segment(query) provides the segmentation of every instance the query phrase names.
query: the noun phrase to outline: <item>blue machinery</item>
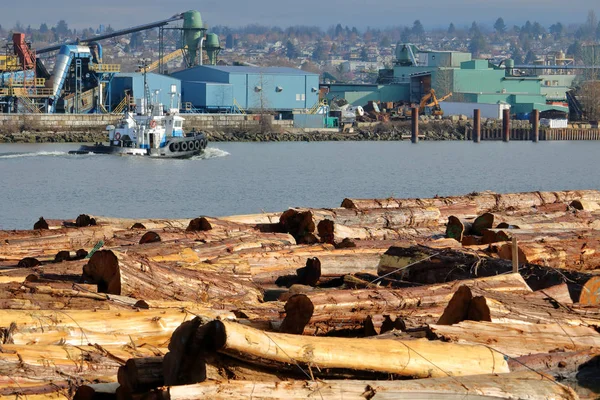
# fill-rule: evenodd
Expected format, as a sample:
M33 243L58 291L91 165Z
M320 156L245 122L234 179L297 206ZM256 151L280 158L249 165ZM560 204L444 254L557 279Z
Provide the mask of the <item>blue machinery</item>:
M193 11L175 15L171 18L151 23L116 31L109 34L94 36L91 42L83 41L47 47L36 51L38 55L59 50L56 59L54 70L45 77L50 77L52 85L45 85L45 79L36 77L35 71L30 69L0 73L0 113L3 105L8 112L56 112L61 103L61 95L66 91L70 92L64 98L64 111L69 113L89 113L110 112L110 84L116 73L121 71L119 65L102 63L102 48L98 41L154 28L161 28L174 21L181 20ZM38 58L37 64L43 66Z

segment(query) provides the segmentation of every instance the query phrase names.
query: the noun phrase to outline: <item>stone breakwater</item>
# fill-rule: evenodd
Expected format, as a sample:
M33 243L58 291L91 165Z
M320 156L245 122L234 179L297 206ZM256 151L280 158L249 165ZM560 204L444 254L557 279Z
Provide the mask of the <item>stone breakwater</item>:
M253 115L184 115L186 128L205 131L212 142L303 141L355 141L406 140L410 138L410 122L404 121L369 123L360 123L349 132L340 132L336 129L306 130L293 128L292 121L269 120L261 121ZM16 115L0 114L0 143L88 142L107 141L106 125L115 124L120 119L120 115ZM467 131L472 127L472 121L465 118L435 120L424 117L420 122L420 133L423 140L465 140ZM494 120L484 120L481 128L495 128L501 126L501 122ZM524 121L510 121L514 128L529 128L529 123Z

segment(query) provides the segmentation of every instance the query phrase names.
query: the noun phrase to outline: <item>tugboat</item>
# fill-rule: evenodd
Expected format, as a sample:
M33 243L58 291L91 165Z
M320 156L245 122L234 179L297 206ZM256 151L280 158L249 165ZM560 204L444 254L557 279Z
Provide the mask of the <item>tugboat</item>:
M82 145L79 150L68 152L72 154L87 154L92 153L101 154L135 155L162 158L188 158L200 154L207 146L206 134L193 130L185 135L182 127L184 119L175 113L162 114L162 106L158 105L147 115L137 115L128 111L117 125L109 125L105 128L109 134L109 144L97 143L93 145Z

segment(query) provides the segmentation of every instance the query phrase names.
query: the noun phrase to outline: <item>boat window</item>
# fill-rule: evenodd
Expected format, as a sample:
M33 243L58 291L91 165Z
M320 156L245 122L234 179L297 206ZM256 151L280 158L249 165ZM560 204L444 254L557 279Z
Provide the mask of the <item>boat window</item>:
M179 128L183 127L182 126L182 121L175 121L174 123L174 127Z

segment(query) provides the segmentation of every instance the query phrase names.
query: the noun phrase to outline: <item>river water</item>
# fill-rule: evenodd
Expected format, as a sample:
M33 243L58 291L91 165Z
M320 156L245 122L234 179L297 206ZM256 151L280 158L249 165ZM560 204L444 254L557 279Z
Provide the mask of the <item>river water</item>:
M71 219L82 213L107 216L137 218L190 218L202 215L216 216L285 210L289 207L338 207L344 197L368 198L377 197L430 197L436 195L452 195L487 190L503 192L600 188L600 142L485 142L478 144L467 142L421 142L417 145L404 142L288 142L266 143L212 143L203 156L187 160L164 160L103 155L68 155L67 151L79 148L77 144L0 144L0 229L30 229L38 218Z

